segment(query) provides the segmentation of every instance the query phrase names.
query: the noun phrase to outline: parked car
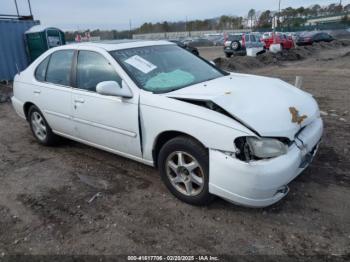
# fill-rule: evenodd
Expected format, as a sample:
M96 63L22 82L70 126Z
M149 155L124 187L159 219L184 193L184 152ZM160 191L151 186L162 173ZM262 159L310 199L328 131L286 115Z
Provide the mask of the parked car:
M223 34L221 33L217 33L219 34L211 34L205 35L205 38L212 42L214 46L223 46L225 41L225 38Z
M320 33L316 33L312 35L313 42L333 42L331 41L336 40L331 35L325 32L318 32Z
M212 41L215 47L216 46L224 46L225 41L225 37L222 36L222 37L212 40Z
M199 52L197 47L196 49L196 47L187 45L182 42L178 40L170 40L170 42L172 42L176 44L180 47L194 54L195 55L199 56Z
M269 38L272 36L272 32L266 32L262 34L262 40Z
M140 41L117 43L84 43L67 45L50 49L36 60L25 70L14 77L12 103L15 110L22 118L26 119L35 138L42 145L54 145L61 136L144 163L158 168L162 179L170 191L178 198L190 204L200 205L209 204L216 195L237 204L255 207L268 206L282 199L289 191L288 184L310 164L317 150L323 131L323 124L318 106L313 96L278 79L234 73L228 73L217 68L209 62L188 52L168 41Z
M247 53L247 48L254 48L258 49L257 53L259 54L264 52L264 43L261 42L259 38L257 38L254 34L250 33L244 33L242 34L236 34L228 35L228 38L224 44L224 50L226 57L230 57L233 55L246 55Z
M334 39L330 34L323 32L310 32L300 35L297 41L297 45L311 45L315 42L330 42L334 40Z
M188 40L184 41L184 45L185 44L189 46L196 47L209 46L213 46L213 42L208 39L204 38L195 38Z
M287 36L292 38L293 42L296 43L300 35L300 33L298 32L291 32L285 35L287 35Z
M281 45L281 48L284 49L290 49L294 47L294 42L292 38L293 37L289 37L285 34L279 33L275 33L271 32L273 33L264 34L262 40L265 44L265 48L268 49L270 48L271 44L277 44Z

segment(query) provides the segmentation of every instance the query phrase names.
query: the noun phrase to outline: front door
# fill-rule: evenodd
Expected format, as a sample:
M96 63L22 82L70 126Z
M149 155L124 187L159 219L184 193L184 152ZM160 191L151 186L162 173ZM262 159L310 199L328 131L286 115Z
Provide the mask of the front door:
M81 50L78 54L77 58L75 87L72 92L72 104L73 120L77 138L104 149L136 157L141 157L141 150L139 134L138 111L138 100L136 96L131 99L125 99L120 97L101 95L96 92L96 85L101 82L106 81L116 81L121 85L124 83L118 74L107 58L98 52Z

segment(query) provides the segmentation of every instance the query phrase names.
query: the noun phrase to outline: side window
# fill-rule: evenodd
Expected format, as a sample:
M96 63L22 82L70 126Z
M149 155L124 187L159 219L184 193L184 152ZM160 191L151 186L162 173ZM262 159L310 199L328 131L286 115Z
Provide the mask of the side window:
M39 81L45 81L47 66L50 59L50 56L49 56L43 60L36 69L35 72L35 78Z
M250 35L250 41L252 42L256 42L256 40L255 35Z
M96 87L98 83L105 81L117 81L121 86L121 79L109 62L101 55L95 52L87 51L79 51L77 66L77 88L84 89L90 91L96 91Z
M74 53L74 51L72 50L61 50L63 51L58 51L52 54L51 57L48 67L46 77L46 81L55 84L70 86L70 77L72 61Z

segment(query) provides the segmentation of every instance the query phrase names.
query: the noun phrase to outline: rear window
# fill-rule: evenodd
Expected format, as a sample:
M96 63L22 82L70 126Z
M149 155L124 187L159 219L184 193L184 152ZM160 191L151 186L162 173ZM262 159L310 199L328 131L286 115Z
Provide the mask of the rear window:
M252 42L256 42L256 39L254 35L250 35L250 41Z
M50 56L45 59L45 60L40 63L35 72L35 78L39 81L40 81L44 82L46 77L46 73L47 67L50 57Z
M241 35L229 35L228 37L228 41L240 41L242 37Z

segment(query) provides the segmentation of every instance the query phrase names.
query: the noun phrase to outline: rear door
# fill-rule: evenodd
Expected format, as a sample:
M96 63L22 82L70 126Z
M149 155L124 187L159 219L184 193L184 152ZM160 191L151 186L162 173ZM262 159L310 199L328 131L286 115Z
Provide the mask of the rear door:
M116 63L108 53L103 51L79 50L75 60L75 87L72 92L72 107L74 125L77 137L83 141L110 151L136 157L141 157L141 153L138 112L138 94L134 94L134 98L126 99L120 97L101 95L96 92L96 87L98 83L105 81L115 81L120 85L125 85L125 82L112 64Z
M74 135L73 124L71 118L72 114L71 109L71 70L75 50L60 50L53 53L40 63L35 72L35 77L38 88L34 91L40 99L40 104L39 106L50 126L53 130L59 133L70 135Z

